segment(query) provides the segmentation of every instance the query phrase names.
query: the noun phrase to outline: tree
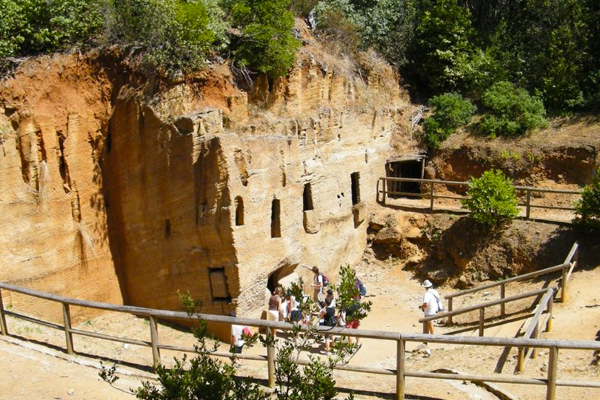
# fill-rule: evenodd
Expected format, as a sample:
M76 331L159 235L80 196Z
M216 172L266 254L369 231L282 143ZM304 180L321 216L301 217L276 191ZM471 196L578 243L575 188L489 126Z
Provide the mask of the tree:
M547 107L553 111L570 110L582 104L583 100L581 85L586 76L584 68L588 47L588 30L593 28L585 22L584 0L524 0L517 2L510 2L502 6L497 19L498 23L490 44L497 49L497 60L504 65L511 75L511 80L532 93L537 93Z
M293 15L289 10L290 0L238 0L232 6L232 13L233 23L239 33L232 42L233 48L234 64L242 68L246 68L266 74L270 78L277 78L285 75L295 62L295 54L301 43L293 35L294 20Z
M433 114L424 121L424 140L431 148L438 148L442 141L446 140L459 126L468 124L476 110L476 108L469 100L465 100L459 93L454 92L452 93L447 93L431 98L428 104L433 108Z
M103 19L102 15L103 5L101 1L83 0L0 0L0 57L19 55L28 55L61 50L74 45L80 46L92 42L101 35L103 27Z
M518 214L518 203L513 184L504 174L501 170L488 170L479 178L473 178L468 181L469 188L467 192L467 198L461 200L462 204L472 212L468 216L484 227L489 229L500 225L504 222L517 216Z
M573 222L578 226L589 232L600 232L600 169L598 169L592 183L585 186L580 200L575 203L575 210L576 216Z
M482 103L488 113L484 117L479 125L481 132L493 137L500 136L514 136L521 135L533 129L547 126L548 122L545 117L545 110L542 101L538 98L534 96L530 96L525 89L518 88L509 82L502 81L496 83L491 87L485 91L482 97Z
M108 18L110 27L109 32L111 42L134 43L143 46L145 64L148 70L153 71L158 70L168 74L180 71L188 71L197 69L204 65L207 54L218 37L222 37L223 32L214 32L210 27L224 29L220 24L211 24L211 19L218 15L213 6L210 10L214 13L209 16L209 10L201 0L124 0L115 3Z
M412 68L429 86L437 92L450 91L460 88L466 78L466 70L475 48L471 42L474 32L471 25L469 8L459 6L457 0L438 0L433 2L426 2L424 10L416 28L416 33L412 55L414 64Z

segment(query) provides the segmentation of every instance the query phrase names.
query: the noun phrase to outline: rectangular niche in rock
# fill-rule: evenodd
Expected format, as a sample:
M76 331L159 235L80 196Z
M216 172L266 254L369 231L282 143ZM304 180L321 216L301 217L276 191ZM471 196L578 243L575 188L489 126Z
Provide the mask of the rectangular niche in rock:
M307 211L315 209L314 208L313 201L312 188L311 183L307 183L304 185L303 196L303 211Z
M231 297L229 293L227 284L227 280L224 268L209 268L209 278L212 300L214 302L231 302Z
M280 199L273 199L272 203L271 216L271 238L277 238L281 237L281 232L280 209Z
M356 205L356 204L360 203L360 176L359 172L355 172L351 174L351 179L352 201L352 205Z

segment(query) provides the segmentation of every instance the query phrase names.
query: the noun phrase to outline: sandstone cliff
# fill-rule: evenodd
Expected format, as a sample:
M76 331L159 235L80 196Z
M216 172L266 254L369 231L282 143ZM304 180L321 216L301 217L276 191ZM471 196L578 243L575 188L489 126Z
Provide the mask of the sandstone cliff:
M248 90L241 90L226 64L213 66L193 76L171 83L139 79L117 55L65 55L26 61L0 87L0 209L5 219L0 240L1 280L73 297L169 309L180 309L177 291L188 291L203 302L205 312L225 313L234 307L245 316L258 317L266 302L266 289L294 271L309 281L313 278L300 265L317 265L334 277L340 265L360 260L366 241L366 223L375 200L376 178L385 174L385 164L392 151L392 137L403 137L411 108L392 69L371 55L365 55L359 66L332 58L307 37L295 67L286 79L269 83L258 78Z

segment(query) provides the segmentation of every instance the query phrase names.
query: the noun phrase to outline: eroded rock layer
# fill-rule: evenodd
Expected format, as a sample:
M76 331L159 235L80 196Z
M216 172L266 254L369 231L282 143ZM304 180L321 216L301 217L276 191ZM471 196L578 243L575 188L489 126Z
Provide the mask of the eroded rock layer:
M392 136L408 124L409 104L392 70L372 56L363 59L360 74L356 65L329 63L321 49L306 44L288 78L274 82L256 79L252 88L245 92L236 85L227 65L216 65L186 80L168 84L137 79L118 58L61 56L22 63L13 76L2 81L1 98L0 210L3 214L0 279L72 297L169 309L180 309L177 291L189 291L192 296L203 301L205 312L225 313L235 307L241 315L258 317L266 302L266 289L295 271L309 284L313 276L301 265L316 265L334 277L340 265L358 261L364 251L370 208L374 203L377 177L385 175L385 164L392 150Z

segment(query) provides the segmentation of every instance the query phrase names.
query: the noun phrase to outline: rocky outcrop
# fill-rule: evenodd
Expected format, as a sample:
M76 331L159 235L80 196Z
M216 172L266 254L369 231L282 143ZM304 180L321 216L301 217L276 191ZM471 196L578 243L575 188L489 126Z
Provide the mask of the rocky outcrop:
M4 79L0 84L0 212L3 219L0 229L0 280L70 297L117 303L122 302L122 292L110 249L102 176L99 162L104 144L106 126L110 113L110 82L90 68L89 64L75 57L46 57L24 62L12 78ZM57 318L63 316L60 307L43 307L17 295L7 292L3 303L13 305L17 308L44 313ZM83 318L81 309L73 309L74 321Z
M408 121L409 104L392 69L372 57L363 62L361 73L329 63L315 44L306 44L288 78L269 84L258 80L249 94L237 87L227 65L216 65L183 81L169 84L135 79L119 63L93 57L82 60L69 55L22 64L13 77L3 82L0 104L4 112L0 119L2 151L0 168L1 210L5 216L0 257L5 267L0 273L0 279L74 297L170 309L180 309L177 291L189 291L192 296L203 301L205 312L224 313L235 307L240 315L258 317L266 302L265 290L294 272L310 283L311 274L300 265L319 265L333 280L340 265L359 261L364 249L377 178L385 174L385 163L392 149L391 139Z

